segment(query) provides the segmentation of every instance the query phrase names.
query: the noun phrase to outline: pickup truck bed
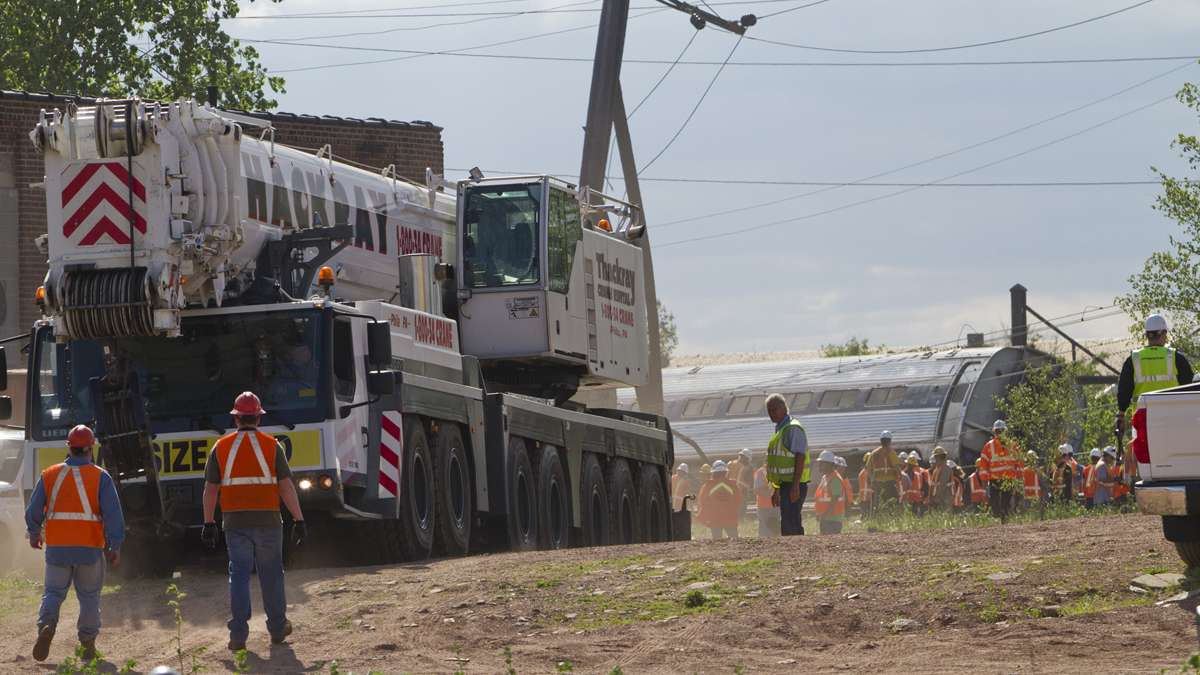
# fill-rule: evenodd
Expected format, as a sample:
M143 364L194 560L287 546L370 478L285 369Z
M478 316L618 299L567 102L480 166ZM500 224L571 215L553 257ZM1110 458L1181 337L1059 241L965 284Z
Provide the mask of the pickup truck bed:
M1134 439L1131 445L1138 462L1140 479L1135 490L1138 507L1143 513L1162 516L1164 537L1175 544L1182 559L1191 566L1200 566L1200 384L1190 384L1142 395L1138 401L1133 423Z

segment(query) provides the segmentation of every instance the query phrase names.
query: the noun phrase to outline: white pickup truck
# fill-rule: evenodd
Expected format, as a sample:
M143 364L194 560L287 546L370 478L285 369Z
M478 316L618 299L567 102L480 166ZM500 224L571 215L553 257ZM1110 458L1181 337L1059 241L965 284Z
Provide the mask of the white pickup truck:
M1189 566L1200 566L1200 382L1140 395L1132 425L1135 434L1131 446L1138 465L1140 478L1135 491L1138 508L1143 513L1162 516L1164 537L1175 545L1180 556Z

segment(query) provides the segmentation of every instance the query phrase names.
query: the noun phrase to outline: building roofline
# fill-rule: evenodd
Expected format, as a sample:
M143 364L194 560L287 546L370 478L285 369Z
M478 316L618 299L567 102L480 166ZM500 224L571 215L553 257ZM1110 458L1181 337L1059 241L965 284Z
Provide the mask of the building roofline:
M428 121L419 120L407 121L393 120L377 117L359 118L328 115L315 115L284 112L254 111L246 111L231 109L230 112L270 121L322 124L338 126L360 126L376 128L418 128L441 132L443 128ZM98 99L94 97L50 93L0 89L0 100L18 100L42 102L48 105L73 102L80 106L94 104Z

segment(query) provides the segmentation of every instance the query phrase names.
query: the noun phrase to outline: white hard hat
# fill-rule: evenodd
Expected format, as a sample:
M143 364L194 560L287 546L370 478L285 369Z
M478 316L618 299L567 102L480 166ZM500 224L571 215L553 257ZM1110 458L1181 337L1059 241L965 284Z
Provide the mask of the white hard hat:
M993 432L1006 431L1007 429L1007 425L1005 421L1001 419L997 419L993 424L992 428Z
M902 462L906 460L908 456L907 452L902 451L898 453L898 459Z
M1169 330L1166 318L1160 314L1155 313L1150 315L1145 319L1144 326L1147 333L1152 332L1165 331Z
M835 465L839 467L847 467L847 462L845 458L841 456L836 456L834 460Z
M751 452L749 448L744 448L738 452L738 456L748 458L751 456Z
M1112 446L1108 446L1104 448L1103 453L1107 455L1111 456L1115 458L1118 454L1116 448Z
M818 460L820 462L826 462L833 463L836 461L836 457L832 451L828 450L825 450L820 453Z
M910 460L919 461L923 460L918 450L914 450L910 452L908 457Z
M1074 455L1074 450L1071 444L1065 443L1059 446L1060 454L1065 455Z
M689 467L687 463L680 463L677 467L677 471L681 473L689 473Z
M1101 457L1101 450L1098 448L1093 448L1088 455L1092 458L1097 458Z
M892 432L888 430L883 430L880 435L880 440L892 440L893 436Z
M722 473L728 471L728 467L726 463L722 460L716 460L712 465L711 469L712 473Z

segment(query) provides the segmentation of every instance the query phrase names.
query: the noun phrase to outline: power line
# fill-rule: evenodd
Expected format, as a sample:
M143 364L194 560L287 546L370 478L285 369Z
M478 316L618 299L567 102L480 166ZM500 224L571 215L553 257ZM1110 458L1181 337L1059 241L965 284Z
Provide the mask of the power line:
M1009 155L950 175L943 178L909 187L882 195L857 201L801 216L782 219L749 227L697 237L673 241L656 245L659 249L731 236L810 219L902 195L935 184L948 181L961 176L995 166L1001 163L1015 159L1079 136L1106 125L1165 102L1174 99L1173 93L1075 132Z
M850 184L861 184L978 148L1015 135L1105 102L1145 85L1173 74L1194 64L1189 62L1145 79L1141 80L1107 95L991 137L947 152L937 154L896 168L871 175ZM836 185L783 198L749 205L745 207L729 209L692 218L684 218L657 224L656 229L666 227L685 222L693 223L702 219L727 215L770 206L830 191L844 186Z
M911 182L873 182L861 180L849 181L818 181L751 179L673 177L639 177L640 182L650 182L709 185L799 186L852 187L876 188L883 187L977 188L1076 187L1112 187L1161 185L1161 179L1062 180L1039 180L972 182L954 182L932 183L915 181ZM812 193L803 194L769 202L759 203L723 212L702 214L692 217L653 225L656 229L683 222L694 222L707 218L750 210L795 199ZM526 176L546 173L561 178L577 178L579 174L538 171L527 171L488 169L487 173L494 175ZM470 169L447 167L445 171L467 173ZM614 176L613 180L624 180L619 176Z
M868 54L908 54L952 51L1007 43L1044 35L1073 28L1098 21L1127 12L1155 1L1156 0L1142 0L1134 4L1109 12L1070 23L1024 34L979 42L941 47L890 50L880 49L855 49L827 47L787 42L749 36L747 39L770 44L814 51L837 53Z
M458 26L523 16L530 14L543 13L559 8L571 7L584 4L593 4L598 0L583 0L556 6L547 10L528 10L482 16L462 21L443 22L416 26L397 27L374 31L363 31L337 34L313 35L290 38L272 38L279 41L286 42L303 41L317 39L333 39L349 37L374 36L402 32L420 31L444 27Z
M472 2L453 4L358 10L340 10L328 12L310 12L287 14L242 15L227 18L227 20L280 20L329 19L432 18L475 16L497 16L512 12L454 12L383 14L370 12L402 12L408 10L433 9L443 9L449 7L457 7L504 4L512 4L518 2L526 2L530 0L498 0L493 2ZM601 8L568 10L554 9L528 10L521 13L536 14L593 13L601 12ZM773 4L792 2L796 0L756 0L755 5ZM704 3L711 6L745 5L744 1ZM631 12L656 8L655 5L630 6ZM805 6L817 5L831 0L821 0ZM804 8L801 6L788 11Z
M761 15L757 15L757 19L761 20L803 9L823 4L831 0L816 0L798 6Z
M686 128L714 86L723 71L726 65L742 42L743 36L739 36L722 65L716 71L705 89L683 122L670 139L654 157L636 171L639 175L655 163L674 143Z

